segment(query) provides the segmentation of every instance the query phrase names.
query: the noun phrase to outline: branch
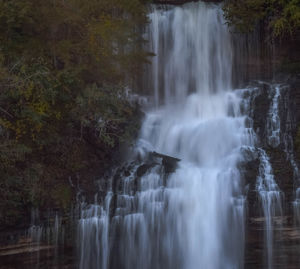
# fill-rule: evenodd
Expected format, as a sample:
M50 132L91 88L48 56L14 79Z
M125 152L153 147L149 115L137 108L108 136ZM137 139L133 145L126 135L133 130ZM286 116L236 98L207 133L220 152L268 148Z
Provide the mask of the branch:
M0 111L1 111L8 115L9 117L14 118L14 116L7 111L1 107L0 106Z

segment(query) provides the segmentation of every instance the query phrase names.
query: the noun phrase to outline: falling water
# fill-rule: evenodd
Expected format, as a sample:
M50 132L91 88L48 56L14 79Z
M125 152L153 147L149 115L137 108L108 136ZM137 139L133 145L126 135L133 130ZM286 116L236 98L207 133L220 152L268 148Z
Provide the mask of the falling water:
M242 266L243 252L243 235L244 199L242 195L240 177L236 165L240 156L239 149L247 140L244 124L244 119L239 112L239 99L234 93L230 92L231 84L232 52L230 36L224 24L219 7L200 3L187 5L183 8L177 8L169 10L156 10L149 16L152 20L151 33L154 38L157 56L153 73L155 98L163 106L147 114L142 130L141 141L150 146L147 150L153 150L182 159L179 170L168 179L168 188L163 200L169 207L164 214L164 227L159 239L165 247L164 251L170 266L176 254L181 263L181 268L233 268Z
M282 89L284 89L286 93L283 104L284 104L284 110L286 111L285 124L285 129L283 133L283 139L284 149L286 156L287 160L290 162L293 172L294 194L294 201L292 202L294 219L294 223L298 228L300 224L300 175L299 166L295 158L294 150L294 146L293 129L295 129L295 125L294 116L290 108L290 88L286 86Z
M295 200L293 202L293 208L294 218L294 222L298 228L300 225L300 188L298 187L295 192Z
M112 195L112 193L108 192L103 206L97 204L97 196L95 199L95 204L89 205L81 204L82 208L81 213L78 230L78 242L80 242L80 261L79 268L83 269L87 268L92 269L107 268L109 252L108 251L108 240L109 218L109 207Z
M265 150L259 148L260 158L259 174L257 180L257 188L265 220L265 249L267 256L267 265L269 269L273 268L273 246L274 242L273 238L274 228L274 220L276 216L282 216L282 194L275 180L269 158ZM269 111L267 117L267 122L266 126L267 134L267 139L268 145L274 148L278 147L281 141L280 137L281 129L281 125L279 113L279 103L281 96L281 92L284 88L278 84L271 84L269 87L269 97L271 100Z
M276 217L282 217L283 212L282 211L283 194L275 180L272 167L269 156L265 150L259 146L257 136L253 131L253 122L255 105L255 101L262 93L259 86L268 85L268 97L270 101L270 106L266 116L266 140L268 145L275 148L280 145L280 136L281 128L279 112L279 106L280 94L282 89L282 85L276 84L267 84L264 82L258 81L258 87L251 87L240 91L243 98L243 109L249 117L247 121L252 141L251 145L245 148L249 153L251 155L258 159L259 163L258 172L256 183L256 189L258 196L259 202L264 220L264 240L265 262L266 268L273 268L274 230L274 224Z
M139 178L137 165L127 173L120 173L121 183L114 188L117 193L103 206L90 206L82 210L83 214L79 224L80 260L80 268L142 268L146 269L155 268L187 268L242 268L244 248L244 199L241 178L237 166L242 157L240 148L251 143L251 138L245 124L245 118L240 111L241 98L231 90L232 50L230 34L224 22L220 6L199 2L173 8L154 8L150 16L149 38L153 49L157 55L153 61L152 75L155 109L147 111L136 150L141 159L145 159L149 152L154 151L182 159L175 173L167 176L163 167L156 162ZM109 221L110 207L115 207L111 221ZM110 200L113 205L107 205Z
M62 222L62 217L56 212L51 212L49 215L47 220L41 220L39 210L35 209L32 209L31 216L31 225L25 234L25 236L30 243L30 250L33 260L36 259L36 264L35 268L41 268L40 262L41 258L41 254L47 253L47 257L52 257L52 261L49 260L49 265L50 263L54 266L57 266L63 259L64 255L63 246L65 242L65 228Z
M273 268L273 222L275 216L282 216L282 194L274 178L271 165L268 157L266 153L263 149L259 149L260 158L260 162L259 173L257 181L257 188L262 207L265 220L265 246L267 254L267 265L269 269Z
M271 89L269 92L271 99L272 100L267 119L267 132L268 144L273 147L277 147L280 143L280 125L279 108L279 104L280 92L281 88L280 85L271 85Z
M156 8L150 15L151 22L150 29L150 39L152 42L152 48L157 55L153 61L152 70L153 86L156 103L162 103L169 104L173 102L183 104L190 92L201 92L202 95L209 95L213 93L225 91L231 88L232 57L233 59L230 36L227 30L219 7L202 3L184 5L184 8L179 7L168 10Z

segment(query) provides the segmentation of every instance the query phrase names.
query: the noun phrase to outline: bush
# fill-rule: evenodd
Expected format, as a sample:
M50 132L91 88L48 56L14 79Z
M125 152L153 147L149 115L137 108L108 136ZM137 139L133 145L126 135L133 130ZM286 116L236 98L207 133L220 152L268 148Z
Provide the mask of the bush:
M272 38L281 38L287 36L295 39L300 29L300 0L241 0L227 0L223 8L226 19L230 26L234 26L238 31L245 32L253 31L258 24L264 24Z
M74 177L100 166L104 169L108 164L114 151L123 140L127 140L138 129L136 108L126 98L124 88L138 77L149 54L142 49L144 42L140 31L147 22L146 9L143 0L81 0L59 1L27 0L0 0L0 140L1 144L0 161L0 218L7 224L13 224L20 212L26 212L32 207L47 207L59 205L64 208L69 204L71 190L67 187L69 176Z

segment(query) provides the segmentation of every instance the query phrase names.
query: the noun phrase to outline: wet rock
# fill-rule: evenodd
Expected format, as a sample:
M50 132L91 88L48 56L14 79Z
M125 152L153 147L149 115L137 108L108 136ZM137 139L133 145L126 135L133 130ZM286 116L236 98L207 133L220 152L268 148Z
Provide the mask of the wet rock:
M293 148L293 138L300 123L300 78L287 83L291 87L284 87L280 89L280 95L278 99L278 114L280 122L280 143L275 145L271 145L268 136L268 130L267 117L270 117L270 107L272 104L272 97L270 84L261 82L258 86L258 93L253 102L252 109L253 127L258 137L259 145L268 155L274 177L280 189L284 193L283 210L283 216L277 216L272 218L273 227L272 231L273 237L273 268L296 268L300 261L296 250L299 245L299 228L296 228L293 223L292 201L294 200L295 182L294 171L291 162L291 155L295 159L294 161L299 164ZM248 215L246 223L245 268L267 268L266 261L265 239L266 229L265 225L266 221L259 206L257 192L255 191L256 183L256 179L259 167L259 161L250 153L246 151L243 155L247 163L241 163L241 173L248 188L247 201L248 199Z
M245 184L245 190L247 197L248 218L256 215L259 209L258 196L258 194L256 190L256 185L257 177L259 169L259 165L260 163L258 158L255 158L250 161L243 162L239 164L240 172Z
M294 186L293 169L290 162L287 159L285 152L283 150L279 149L268 148L266 151L268 155L269 157L270 155L270 163L272 164L273 172L274 176L279 187L283 192L286 203L288 205L293 199L294 194L293 193Z
M285 195L285 200L288 205L293 201L294 191L294 181L293 168L291 164L291 153L294 159L292 140L294 135L297 130L297 126L300 122L300 91L298 91L300 84L299 79L294 79L286 82L291 83L290 87L283 85L288 85L283 81L281 81L280 92L277 102L278 102L278 111L279 129L279 143L272 145L269 138L270 132L268 122L268 118L274 116L270 114L270 110L275 93L273 85L266 82L259 82L254 86L258 87L258 93L256 96L252 105L253 128L255 131L259 142L259 146L264 149L269 157L275 179L280 189ZM245 155L249 160L251 156L247 156L246 152Z
M152 156L156 158L161 158L162 160L162 164L164 168L165 173L169 174L175 172L176 168L178 167L178 163L180 160L180 159L166 155L155 152L152 152Z
M156 163L145 163L147 164L143 164L139 166L136 172L137 177L141 177L145 174L152 168L158 164Z
M256 134L257 134L261 144L263 145L267 145L267 131L266 118L268 115L269 110L271 102L270 98L269 100L269 95L270 87L269 85L265 83L260 83L262 84L258 85L259 89L259 93L256 97L252 109L254 111L253 116L253 128Z

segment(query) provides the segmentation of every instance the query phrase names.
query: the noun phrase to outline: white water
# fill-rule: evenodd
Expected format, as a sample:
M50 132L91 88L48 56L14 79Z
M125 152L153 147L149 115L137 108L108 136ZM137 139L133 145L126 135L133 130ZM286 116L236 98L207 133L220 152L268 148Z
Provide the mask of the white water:
M282 207L283 198L283 194L275 180L271 163L266 151L263 148L257 147L257 138L252 128L253 123L252 119L254 116L254 111L255 107L254 102L256 98L260 95L259 88L251 88L241 91L242 96L244 96L243 101L243 107L249 117L248 122L250 133L252 140L251 146L245 148L249 153L257 158L259 162L258 173L256 181L256 189L258 196L260 206L262 210L262 215L264 219L264 236L265 266L270 269L273 268L274 231L274 224L276 217L282 217L283 213ZM278 147L280 143L280 129L279 104L281 85L275 84L268 84L269 88L268 96L270 101L270 105L269 110L266 116L266 139L269 146ZM258 82L259 84L263 84L265 82Z
M231 83L233 54L231 36L223 20L220 6L198 2L174 8L154 9L150 15L149 40L151 40L151 47L157 55L153 60L151 76L154 99L154 109L147 112L136 148L139 159L146 160L149 152L153 151L180 158L179 166L175 173L166 176L161 165L155 165L140 178L137 175L138 165L133 165L128 173L120 172L118 183L113 183L112 192L118 192L114 196L109 192L103 205L95 204L83 209L78 229L80 257L80 269L92 268L159 269L196 269L200 268L221 269L244 268L244 236L245 200L242 180L238 168L239 161L243 161L242 151L246 148L259 154L260 163L257 187L265 219L266 252L268 267L272 268L273 232L272 218L281 212L280 192L274 178L268 156L264 150L255 148L256 137L248 118L240 109L252 116L247 103L240 91L233 91ZM278 112L279 88L276 87L267 119L269 127L268 142L276 147L280 141ZM116 208L111 219L110 214L112 206Z
M103 206L96 204L87 206L84 210L81 210L81 214L78 227L78 242L80 242L80 246L79 259L80 261L79 268L84 269L92 269L107 268L108 264L109 250L108 242L109 226L109 207L112 194L111 192L108 192ZM84 203L82 206L85 207Z
M153 80L156 104L164 104L146 115L141 134L140 146L149 151L153 150L180 158L180 167L168 180L167 188L164 192L161 200L169 206L162 213L160 205L157 209L151 203L153 190L146 188L143 196L139 198L147 209L143 217L146 231L141 234L151 235L151 231L147 230L147 226L158 225L163 220L161 231L155 237L167 262L163 264L157 264L153 268L172 268L172 260L179 259L178 268L239 268L243 266L244 226L244 199L241 188L240 176L237 167L237 162L241 158L240 147L251 142L244 124L245 118L239 113L240 99L231 89L232 52L230 35L224 23L219 6L200 3L187 5L183 8L176 8L169 10L156 10L149 16L152 20L151 29L152 39L158 56L154 61ZM153 217L151 223L147 223L147 210ZM151 253L151 243L147 242L148 246L145 253ZM150 174L146 181L152 181L156 174ZM154 239L150 235L150 242Z
M243 268L244 228L244 198L237 164L241 157L240 150L242 146L250 143L250 136L244 124L246 118L240 114L240 99L231 89L232 52L230 34L224 23L220 7L201 3L195 3L164 11L156 9L150 15L151 22L150 29L151 38L157 56L154 60L153 80L155 100L157 108L147 113L142 129L137 151L144 154L152 150L180 158L181 162L176 172L167 179L167 186L163 188L163 179L160 169L156 167L142 177L137 194L132 191L133 176L124 179L123 194L118 196L116 215L112 220L113 234L118 234L117 247L122 268L225 268Z
M271 100L271 104L268 115L267 122L267 134L269 146L276 147L280 144L280 125L279 108L279 104L280 92L281 88L280 85L271 85L271 89L269 93Z
M260 162L259 173L257 179L257 189L265 220L265 250L267 258L266 264L269 269L273 268L274 225L274 219L279 216L279 218L283 216L282 208L283 198L283 194L280 190L275 180L270 161L266 151L260 148L259 150ZM269 146L276 148L280 145L281 141L280 135L282 132L279 111L279 104L281 96L281 92L285 89L283 85L277 84L269 84L269 98L271 101L269 111L266 120L267 121L266 128L267 141ZM289 158L287 151L287 159Z
M282 194L275 180L269 158L266 153L263 149L259 149L260 161L259 174L257 180L257 189L262 207L265 220L265 250L267 254L267 266L269 269L273 268L273 232L273 225L274 217L278 216L282 216Z
M293 201L293 205L294 221L295 224L298 228L300 225L300 188L298 187L295 192L295 200Z
M165 9L160 10L156 8L150 15L151 22L150 29L150 39L152 42L152 48L157 56L153 61L152 68L153 86L156 105L160 103L169 104L172 102L183 103L190 92L201 92L202 95L210 95L213 93L225 91L231 88L232 57L232 52L230 36L224 24L220 9L215 6L202 3L184 5L184 8L178 7L166 11Z
M240 97L231 90L232 51L230 34L224 23L220 6L198 2L170 9L154 9L150 16L151 22L149 32L153 50L158 55L154 58L152 75L154 98L156 108L146 114L136 150L143 159L149 151L155 151L182 159L175 173L166 178L160 166L155 166L140 178L135 193L136 173L132 172L128 175L122 175L122 186L116 199L116 210L109 226L109 206L107 202L102 206L91 206L83 211L79 226L80 258L80 268L118 268L169 269L184 268L188 269L209 268L214 269L243 268L244 240L244 198L237 164L241 159L240 148L251 143L251 138L245 124L245 118L240 112Z

